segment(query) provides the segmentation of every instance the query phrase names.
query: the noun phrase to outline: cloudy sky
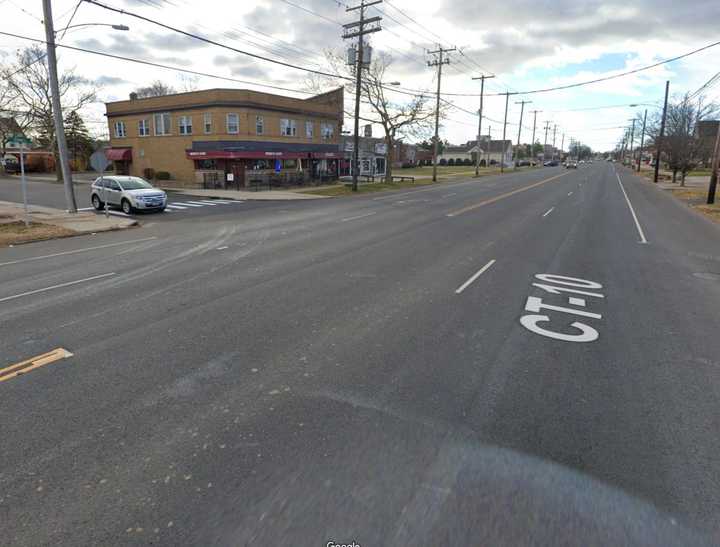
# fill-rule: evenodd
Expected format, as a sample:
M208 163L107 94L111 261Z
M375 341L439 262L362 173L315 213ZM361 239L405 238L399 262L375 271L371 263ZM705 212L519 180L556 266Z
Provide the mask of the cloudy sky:
M476 137L479 82L470 79L483 73L496 75L486 86L484 132L501 137L505 102L500 92L522 92L591 80L637 68L719 41L720 2L716 0L572 0L511 0L480 2L461 0L388 0L368 10L368 16L383 16L382 30L369 37L376 54L382 52L393 58L386 81L398 81L405 90L435 90L435 70L427 66L427 50L442 46L457 48L443 74L442 87L451 106L441 129L441 137L458 144ZM71 23L110 23L130 26L128 33L105 27L90 26L69 30L60 43L229 78L235 81L204 77L193 80L180 72L61 49L61 67L71 68L99 85L101 101L87 109L86 116L93 131L103 133L103 102L125 98L132 89L160 78L176 88L236 87L257 89L302 97L308 88L308 74L188 38L152 24L82 2ZM354 5L354 0L99 0L104 3L198 34L232 47L296 65L326 71L330 68L324 57L324 50L342 51L349 44L343 41L341 25L354 20L356 12L346 13L346 4ZM543 141L545 121L558 126L557 144L575 137L599 150L612 149L635 110L654 109L662 99L665 79L671 81L671 93L678 94L697 89L718 71L719 45L688 58L625 77L563 91L510 96L507 137L517 139L520 106L514 102L527 99L522 140L529 143L532 131L532 110L538 110L538 139ZM41 1L37 0L0 0L0 30L36 38L43 38ZM66 25L78 0L53 0L56 29ZM7 62L27 41L0 35L0 62ZM720 99L720 85L706 92L708 99ZM392 97L401 103L409 97L397 92ZM276 85L289 91L272 90L260 84ZM347 96L348 111L353 97ZM348 118L345 129L353 127Z

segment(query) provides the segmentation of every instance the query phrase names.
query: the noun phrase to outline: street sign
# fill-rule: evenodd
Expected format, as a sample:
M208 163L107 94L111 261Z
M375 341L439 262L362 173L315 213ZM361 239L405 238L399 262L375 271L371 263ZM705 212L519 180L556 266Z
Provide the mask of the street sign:
M29 146L32 144L32 141L23 135L13 134L9 139L6 146L10 148L21 148Z
M103 173L106 169L110 163L105 154L102 150L98 150L92 154L90 158L90 164L93 169L99 173Z

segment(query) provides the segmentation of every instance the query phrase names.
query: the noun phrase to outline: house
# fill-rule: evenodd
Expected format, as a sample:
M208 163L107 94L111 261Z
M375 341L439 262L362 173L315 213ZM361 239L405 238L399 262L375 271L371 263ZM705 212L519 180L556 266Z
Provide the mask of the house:
M360 175L384 175L386 172L386 158L387 147L384 138L363 137L359 137L359 153ZM354 136L349 136L345 135L341 137L341 150L343 154L343 160L340 165L340 175L348 176L352 174L352 166L354 155Z
M397 141L392 152L392 164L393 168L400 168L404 166L408 167L415 166L419 163L417 158L418 152L417 146L413 144L408 144L401 141Z
M494 140L487 136L481 136L480 141L480 147L479 151L480 155L479 162L480 166L493 165L498 165L502 162L506 166L511 166L513 159L513 146L511 140ZM469 141L468 145L472 145L471 151L473 162L475 161L475 156L478 152L477 141Z
M191 187L223 185L241 188L261 176L284 176L295 179L336 178L342 153L338 148L343 119L343 89L339 88L329 92L302 99L243 89L213 89L145 98L139 98L132 93L129 100L106 103L106 112L110 133L110 146L105 155L114 163L116 172L146 177L171 178L179 185Z
M455 145L445 145L442 151L438 156L438 163L447 164L462 164L468 162L472 163L475 160L473 155L475 142L471 141L465 144L457 146Z

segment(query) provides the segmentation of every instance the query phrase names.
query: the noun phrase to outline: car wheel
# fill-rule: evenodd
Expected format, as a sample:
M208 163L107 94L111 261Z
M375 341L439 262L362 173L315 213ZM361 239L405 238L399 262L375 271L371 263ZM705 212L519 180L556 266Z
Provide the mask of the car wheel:
M104 205L104 204L95 193L92 197L91 201L94 208L95 209L99 211L103 209Z
M166 208L167 207L162 207L158 210L161 212L165 212Z
M121 203L122 210L125 214L129 214L128 215L133 213L133 208L129 200L125 199L123 199Z

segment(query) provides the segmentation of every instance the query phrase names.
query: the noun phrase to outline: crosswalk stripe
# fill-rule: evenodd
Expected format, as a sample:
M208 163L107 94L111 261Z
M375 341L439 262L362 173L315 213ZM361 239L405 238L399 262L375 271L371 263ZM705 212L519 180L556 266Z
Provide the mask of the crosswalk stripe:
M203 204L195 204L188 202L173 202L174 203L171 205L176 205L190 207L201 207L205 205Z
M172 209L178 209L182 210L183 209L187 209L187 207L186 206L174 205L168 205L165 207Z
M213 206L217 205L217 204L209 202L195 201L189 201L186 203L190 204L194 204L196 205L203 206L208 205Z

